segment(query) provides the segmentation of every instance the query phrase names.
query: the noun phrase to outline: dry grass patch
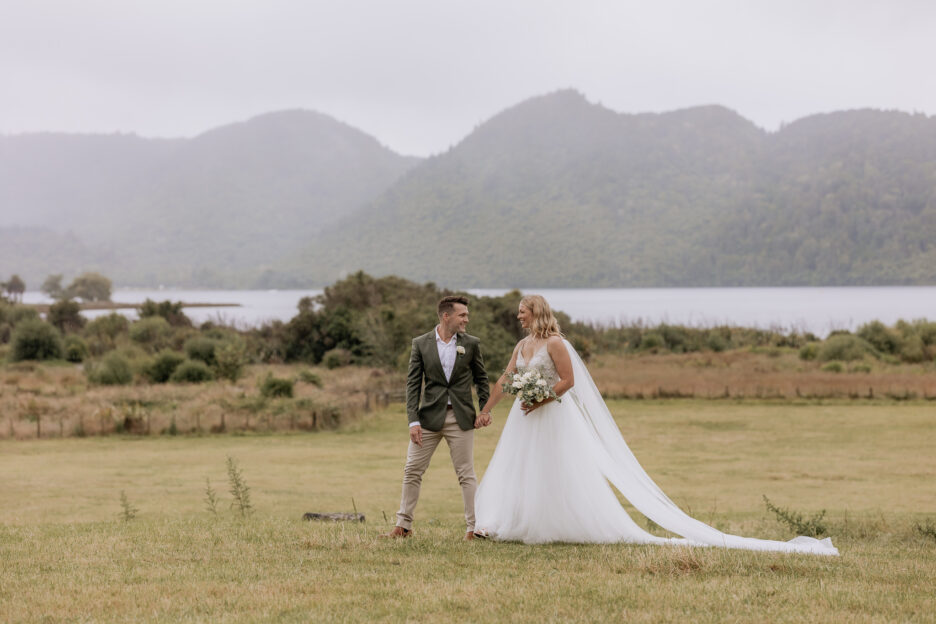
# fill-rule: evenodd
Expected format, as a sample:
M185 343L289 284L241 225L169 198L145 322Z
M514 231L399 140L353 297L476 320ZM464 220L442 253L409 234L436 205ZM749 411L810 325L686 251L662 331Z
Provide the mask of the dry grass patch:
M869 359L865 362L843 364L844 373L822 371L822 363L800 360L795 350L777 348L768 350L736 350L718 353L660 354L605 354L596 356L588 366L602 394L610 397L647 399L676 397L713 399L724 398L789 399L809 398L856 399L936 399L936 367L935 363L912 364L889 364ZM870 368L870 372L864 372L860 365Z
M235 384L219 381L201 384L143 384L127 386L97 386L89 384L80 366L64 365L55 366L28 363L0 367L0 438L62 437L126 433L153 435L164 433L204 433L226 431L260 431L311 430L333 428L342 422L349 423L379 404L379 399L396 390L401 383L397 375L382 370L362 367L348 367L330 370L299 365L260 365L248 367L245 376ZM279 377L296 380L293 399L268 399L261 397L258 388L261 381L269 374ZM308 370L322 380L322 387L301 380L301 373Z

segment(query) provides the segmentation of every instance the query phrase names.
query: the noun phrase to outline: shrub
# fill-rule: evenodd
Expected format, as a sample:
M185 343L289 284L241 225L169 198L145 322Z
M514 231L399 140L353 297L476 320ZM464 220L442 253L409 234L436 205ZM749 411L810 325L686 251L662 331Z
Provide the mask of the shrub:
M247 361L245 346L242 341L226 341L216 348L214 353L215 361L215 369L219 378L226 379L232 382L235 382L242 377Z
M18 324L26 320L39 319L39 314L34 308L22 305L4 306L3 320L14 327Z
M264 398L283 397L293 397L294 383L291 379L278 378L268 374L262 382L260 388L260 393Z
M663 338L659 333L654 332L651 332L641 335L638 349L642 351L656 351L664 346L665 342Z
M92 319L86 326L84 332L86 336L106 337L112 340L126 332L129 326L129 322L127 318L115 312Z
M187 360L178 365L168 380L174 383L200 383L213 380L213 376L212 372L204 362L197 360Z
M351 363L352 357L351 353L344 349L336 348L325 352L322 361L326 368L331 369L349 365Z
M922 339L919 335L910 335L903 340L900 347L899 356L905 362L913 363L920 362L928 359L924 343Z
M850 372L855 373L871 373L872 368L869 364L863 363L859 363L851 366Z
M873 349L869 343L859 337L849 334L838 334L829 337L826 341L823 342L818 351L817 358L821 361L839 360L842 361L850 361L862 359L868 353L873 353Z
M182 312L182 302L174 302L167 300L158 303L152 300L147 298L138 310L138 313L141 319L151 317L161 317L174 327L192 327L191 320Z
M151 363L144 370L144 375L151 381L155 383L166 383L171 377L178 367L185 361L185 357L179 353L172 351L163 351L158 353Z
M80 314L82 308L78 303L71 300L64 300L51 305L48 312L47 317L48 322L64 333L69 332L77 331L84 327L87 322L85 318Z
M157 349L166 346L170 338L172 331L168 322L163 318L159 316L151 316L139 320L133 323L129 329L129 335L132 340L151 349Z
M63 348L62 339L59 331L51 325L38 319L29 319L16 324L11 337L12 349L10 359L14 361L59 359L63 357Z
M218 341L214 339L202 336L196 336L186 341L184 347L187 356L192 360L200 361L209 366L213 366L216 361L215 352L218 345Z
M694 335L685 327L662 324L657 329L662 336L666 347L671 351L675 353L698 351L699 347Z
M324 387L320 376L308 369L303 369L298 373L297 378L298 380L315 386L320 388Z
M91 382L103 385L126 385L132 382L133 374L129 361L123 356L117 353L110 353L101 361L87 369L87 373L88 377Z
M767 510L775 516L778 521L788 526L795 534L800 535L818 538L828 533L828 528L823 520L827 511L823 510L807 518L800 512L785 508L780 508L776 506L764 495L763 497Z
M844 369L843 364L837 361L831 361L821 367L821 370L825 372L841 373Z
M865 340L875 348L883 353L894 354L898 351L900 342L897 334L879 321L873 321L860 327L857 333L859 337Z
M710 333L706 341L706 344L709 349L715 352L721 352L727 350L730 345L729 341L719 333Z
M70 362L79 363L85 360L89 354L88 344L80 337L76 335L70 335L65 338L64 345L64 358Z
M800 359L808 361L815 360L818 356L820 344L816 342L806 343L800 350L799 355Z

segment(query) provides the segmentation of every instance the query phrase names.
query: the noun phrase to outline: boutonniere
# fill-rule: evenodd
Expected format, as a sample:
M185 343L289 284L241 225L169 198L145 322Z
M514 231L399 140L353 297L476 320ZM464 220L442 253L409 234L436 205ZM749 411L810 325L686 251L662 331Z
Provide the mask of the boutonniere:
M464 346L458 345L456 348L456 352L461 355L464 355L466 352Z

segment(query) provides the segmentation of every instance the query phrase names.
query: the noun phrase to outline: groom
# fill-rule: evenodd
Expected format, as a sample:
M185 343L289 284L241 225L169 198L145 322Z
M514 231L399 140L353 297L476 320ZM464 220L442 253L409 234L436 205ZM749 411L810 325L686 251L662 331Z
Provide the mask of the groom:
M431 331L413 340L407 379L406 398L410 440L404 474L401 502L396 525L386 537L409 537L423 475L439 442L446 440L463 495L467 530L465 539L474 539L474 502L477 483L473 466L473 428L488 424L487 420L475 415L471 386L475 384L480 405L485 405L489 394L489 385L482 358L479 339L464 333L468 320L468 298L448 295L438 303L439 324Z

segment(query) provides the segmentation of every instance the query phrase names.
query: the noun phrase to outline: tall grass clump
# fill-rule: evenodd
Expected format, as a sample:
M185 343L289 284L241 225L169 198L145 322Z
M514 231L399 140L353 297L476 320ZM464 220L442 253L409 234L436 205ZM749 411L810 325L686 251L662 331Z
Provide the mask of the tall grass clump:
M241 470L236 461L233 457L227 456L227 471L230 489L230 492L233 498L231 505L232 510L235 506L243 518L252 513L252 505L250 499L250 490L245 481Z
M763 497L767 510L775 516L778 521L787 525L795 534L800 535L817 538L828 533L828 527L823 521L827 510L823 510L807 518L802 513L788 509L776 507L765 495Z
M131 504L125 492L123 489L120 493L121 512L120 516L123 521L128 522L134 519L137 515L139 510Z

